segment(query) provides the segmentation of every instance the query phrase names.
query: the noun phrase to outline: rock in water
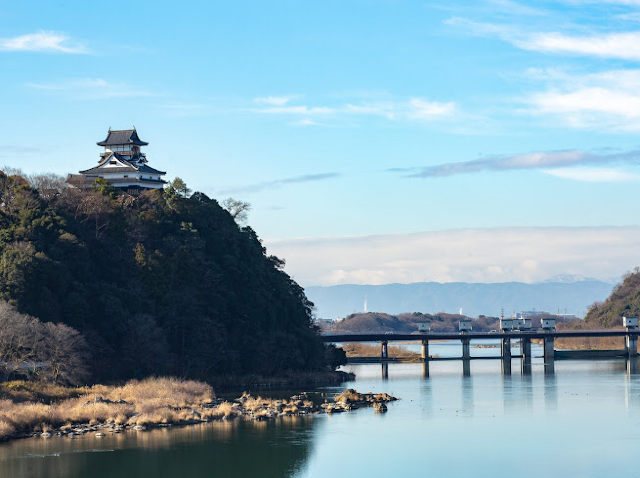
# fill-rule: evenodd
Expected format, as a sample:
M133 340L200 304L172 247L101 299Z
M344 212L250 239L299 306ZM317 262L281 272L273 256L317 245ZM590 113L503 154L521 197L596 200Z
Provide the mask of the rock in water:
M380 403L375 403L374 405L374 409L376 413L383 413L387 412L388 409L384 402L383 404L382 402Z

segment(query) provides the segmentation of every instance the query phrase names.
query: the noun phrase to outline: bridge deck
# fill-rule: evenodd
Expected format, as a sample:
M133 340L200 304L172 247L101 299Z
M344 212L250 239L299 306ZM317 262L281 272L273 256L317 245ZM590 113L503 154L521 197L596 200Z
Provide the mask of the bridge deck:
M542 330L530 331L516 331L492 333L488 332L469 332L405 334L389 333L340 334L322 334L323 341L328 343L353 342L411 341L459 340L464 339L476 340L481 339L501 339L506 338L519 339L524 338L537 339L550 338L612 337L640 336L640 329L605 329L601 330L560 330L546 331Z

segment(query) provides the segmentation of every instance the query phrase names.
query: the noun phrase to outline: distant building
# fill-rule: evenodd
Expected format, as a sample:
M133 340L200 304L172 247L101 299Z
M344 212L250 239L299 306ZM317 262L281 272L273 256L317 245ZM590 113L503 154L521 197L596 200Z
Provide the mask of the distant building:
M566 314L557 314L558 317L562 319L574 319L579 318L574 314L564 313Z
M550 314L549 312L545 311L536 311L535 309L531 311L523 311L519 313L518 312L514 318L520 319L539 315L556 315L554 314Z
M97 166L83 171L78 174L68 176L67 182L71 187L80 188L91 188L97 178L104 178L114 187L135 194L144 190L161 189L166 182L162 178L167 172L157 170L147 165L146 154L141 152L140 148L149 144L140 139L135 128L128 130L113 130L109 129L107 139L96 144L104 147L104 152L100 154L100 159Z

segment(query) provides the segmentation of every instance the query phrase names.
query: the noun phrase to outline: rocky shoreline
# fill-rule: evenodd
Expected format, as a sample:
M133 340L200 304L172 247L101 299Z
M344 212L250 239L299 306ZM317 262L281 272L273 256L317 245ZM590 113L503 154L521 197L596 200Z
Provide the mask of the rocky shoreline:
M266 420L274 420L279 418L341 413L355 410L366 407L373 407L376 413L386 413L388 403L398 399L386 393L360 393L353 389L348 389L329 400L325 399L322 404L311 394L304 392L286 399L272 399L253 396L245 392L241 397L231 401L215 399L197 406L181 407L164 406L173 413L163 416L158 415L156 421L137 413L132 414L125 422L116 418L101 422L96 421L76 423L69 422L57 427L40 424L29 430L22 430L4 437L6 440L31 437L49 438L56 436L63 436L73 440L92 433L98 438L129 431L142 431L153 428L185 426L216 421L239 420L257 421ZM100 407L125 407L134 405L124 400L114 401L97 396L91 401L87 400L79 406L87 408ZM166 418L172 416L172 421Z

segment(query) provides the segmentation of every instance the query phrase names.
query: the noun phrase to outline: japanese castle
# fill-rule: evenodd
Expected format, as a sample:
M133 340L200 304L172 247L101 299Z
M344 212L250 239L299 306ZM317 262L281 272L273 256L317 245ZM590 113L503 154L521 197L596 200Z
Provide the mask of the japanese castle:
M140 148L149 144L140 139L135 128L128 130L113 130L109 129L107 139L96 144L104 147L104 152L100 154L100 160L95 167L82 171L77 174L68 176L67 182L71 187L82 188L92 188L97 178L104 178L113 186L133 194L145 190L162 188L166 182L161 177L167 173L155 169L147 165L147 161L145 153L140 152Z

